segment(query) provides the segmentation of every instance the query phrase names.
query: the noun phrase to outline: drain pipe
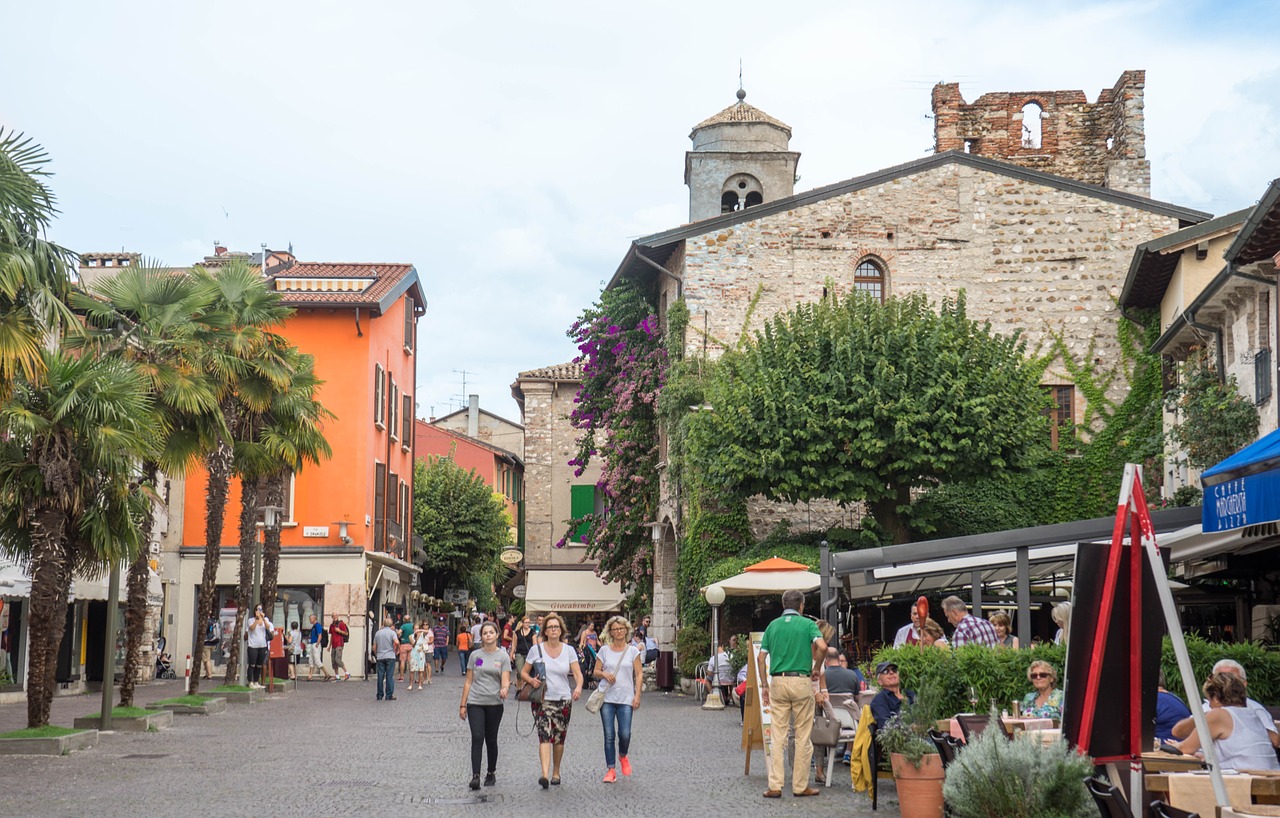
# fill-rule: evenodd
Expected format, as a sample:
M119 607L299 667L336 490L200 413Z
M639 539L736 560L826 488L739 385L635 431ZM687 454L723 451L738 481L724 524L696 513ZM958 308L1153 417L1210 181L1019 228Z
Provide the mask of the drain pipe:
M677 300L682 299L683 287L683 282L682 278L674 273L638 252L635 252L635 256L643 262L661 273L671 278L676 282L677 288Z

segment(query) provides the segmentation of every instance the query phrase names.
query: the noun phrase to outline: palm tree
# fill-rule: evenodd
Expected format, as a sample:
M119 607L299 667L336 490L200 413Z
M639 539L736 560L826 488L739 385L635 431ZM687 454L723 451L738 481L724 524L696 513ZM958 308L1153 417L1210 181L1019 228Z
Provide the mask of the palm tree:
M39 388L22 378L14 380L9 400L0 407L0 427L7 431L0 443L0 537L6 549L26 556L31 569L28 725L36 728L47 724L55 685L56 656L61 642L73 569L132 557L140 546L137 520L147 512L150 496L133 490L138 460L155 456L158 419L154 413L145 378L126 361L42 350L37 370L45 375Z
M201 353L212 330L200 322L212 305L207 292L187 274L146 261L94 282L89 291L72 293L71 306L85 316L86 333L68 345L85 349L87 354L120 356L134 362L146 378L166 430L159 456L143 462L138 482L155 489L164 474L181 475L228 433L215 395L199 367ZM145 514L140 523L142 547L128 570L126 617L126 659L120 687L120 706L131 706L142 663L150 569L147 545L150 541L155 514Z
M56 210L54 196L45 183L47 156L41 147L19 134L0 128L0 397L12 390L16 375L21 374L32 384L40 378L43 361L40 348L62 329L77 326L65 303L75 254L43 238Z
M234 452L234 441L243 436L244 419L254 411L264 411L270 399L263 396L250 376L255 375L282 385L289 378L288 366L269 353L269 327L282 323L292 312L266 284L259 271L238 260L211 271L197 266L191 273L212 298L213 308L206 318L206 323L220 328L207 347L203 363L231 434L220 437L216 446L205 456L204 463L208 478L205 513L205 557L197 609L197 623L206 623L214 613L216 577L221 555L220 548ZM191 679L190 691L196 694L199 686L198 674Z

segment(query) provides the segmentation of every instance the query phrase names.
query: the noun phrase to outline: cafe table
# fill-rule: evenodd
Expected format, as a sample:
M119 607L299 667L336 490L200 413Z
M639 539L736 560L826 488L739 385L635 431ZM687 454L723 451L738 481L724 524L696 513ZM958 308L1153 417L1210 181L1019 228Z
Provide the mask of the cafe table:
M1259 804L1280 804L1280 772L1268 771L1248 771L1250 782L1250 792L1253 802ZM1144 778L1147 789L1153 796L1169 802L1170 784L1171 777L1188 775L1203 776L1207 783L1209 776L1207 772L1183 773L1173 772L1147 773ZM1224 774L1224 780L1244 777L1239 775Z
M1020 718L1002 717L1001 721L1006 725L1005 729L1015 732L1019 730L1026 731L1036 731L1054 729L1054 723L1052 719L1044 718ZM964 735L957 718L952 717L947 724L951 736L964 742Z

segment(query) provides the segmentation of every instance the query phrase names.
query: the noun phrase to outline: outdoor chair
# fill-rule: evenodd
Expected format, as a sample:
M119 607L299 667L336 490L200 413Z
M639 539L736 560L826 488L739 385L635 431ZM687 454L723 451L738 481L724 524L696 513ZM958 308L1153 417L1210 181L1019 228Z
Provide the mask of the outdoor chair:
M871 770L871 792L872 810L876 811L878 807L878 782L881 776L892 778L893 776L888 756L883 753L877 741L878 728L873 719L870 724L871 742L868 750L869 756L869 763Z
M934 729L930 729L927 734L938 750L944 770L954 759L957 748L958 741L948 733L943 733Z
M1154 800L1149 804L1152 818L1200 818L1199 814L1179 809L1159 800Z
M1086 787L1092 795L1099 810L1101 818L1134 818L1121 792L1111 784L1100 779L1086 778L1085 783Z
M696 697L700 703L706 700L711 680L709 679L710 671L710 661L703 661L696 666L695 671L695 683Z
M990 715L960 714L955 717L960 727L966 743L984 731L988 726L990 722Z
M833 775L836 758L841 756L853 740L856 734L858 723L858 717L853 708L857 706L856 694L830 694L829 707L831 712L840 723L841 727L838 741L835 746L827 749L827 760L825 786L830 787Z

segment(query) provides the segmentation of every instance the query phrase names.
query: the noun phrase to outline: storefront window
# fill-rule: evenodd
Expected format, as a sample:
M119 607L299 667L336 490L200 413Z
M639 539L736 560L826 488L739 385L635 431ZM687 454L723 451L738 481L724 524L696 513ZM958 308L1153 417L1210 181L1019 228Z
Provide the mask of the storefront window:
M294 621L304 630L309 626L309 617L314 613L323 624L323 588L319 586L305 587L282 587L278 589L276 602L267 615L276 629L288 629ZM215 665L225 665L229 651L239 647L235 627L237 608L235 599L236 589L230 585L217 588L217 605L220 630L220 644L212 652L211 657ZM203 644L204 634L202 629L196 636L196 644Z

